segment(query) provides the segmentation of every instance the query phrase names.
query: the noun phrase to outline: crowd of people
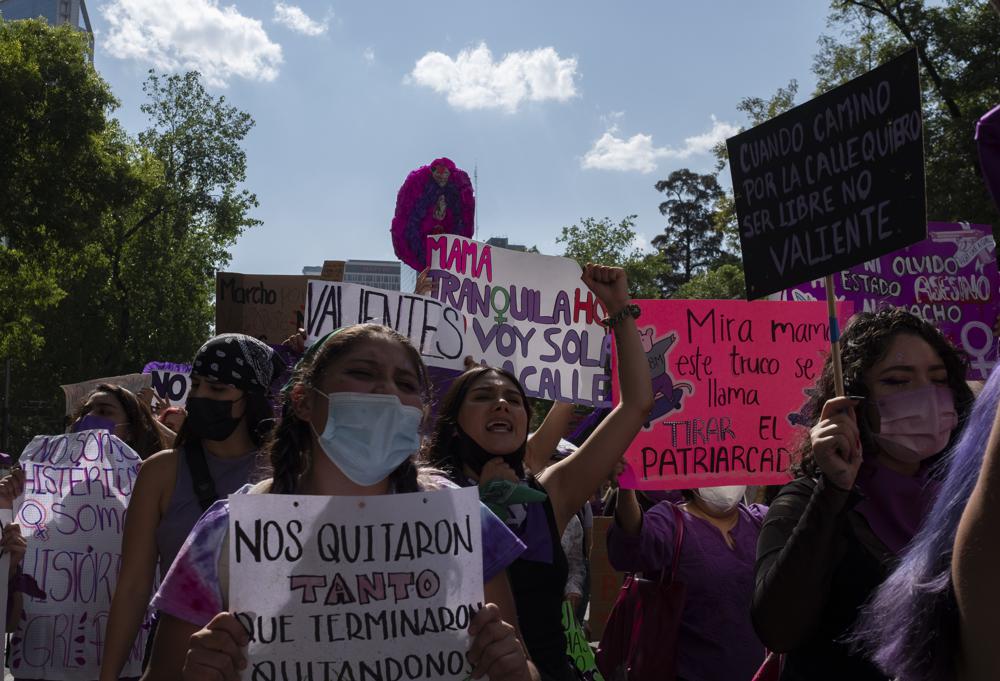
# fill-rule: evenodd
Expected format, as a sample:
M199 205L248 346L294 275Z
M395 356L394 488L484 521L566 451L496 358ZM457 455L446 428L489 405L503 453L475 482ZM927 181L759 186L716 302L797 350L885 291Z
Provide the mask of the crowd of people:
M245 667L249 635L229 607L229 496L269 494L372 496L478 486L484 501L502 496L513 500L499 515L481 504L484 606L469 625L472 678L567 681L582 677L566 655L563 602L586 616L586 561L592 507L615 518L607 537L609 561L619 571L650 576L668 574L686 589L676 640L661 642L676 651L676 678L685 681L749 681L754 678L885 680L990 679L1000 667L1000 650L991 640L999 594L994 571L1000 564L994 539L1000 516L1000 381L996 371L974 399L963 355L932 325L899 308L857 314L842 334L844 396L836 396L833 363L828 359L804 412L811 419L786 485L772 488L710 487L659 496L615 489L604 504L591 502L622 470L624 453L654 407L651 382L623 269L589 265L582 278L608 312L607 325L614 336L620 400L576 446L566 442L573 409L557 404L536 433L529 433L531 403L517 377L500 368L471 364L431 407L432 384L420 355L404 336L372 323L337 329L306 349L277 397L268 393L285 367L269 346L248 336L227 333L207 341L192 361L191 389L183 412L110 383L98 386L72 415L71 430L108 429L143 458L125 518L118 580L107 622L100 680L118 680L148 611L153 615L142 680L236 679ZM10 554L8 625L13 630L26 596L38 594L38 585L19 568L29 543L14 523L3 528L2 548ZM0 481L0 508L15 508L24 490L25 474L17 467ZM627 678L622 669L601 669L608 677Z

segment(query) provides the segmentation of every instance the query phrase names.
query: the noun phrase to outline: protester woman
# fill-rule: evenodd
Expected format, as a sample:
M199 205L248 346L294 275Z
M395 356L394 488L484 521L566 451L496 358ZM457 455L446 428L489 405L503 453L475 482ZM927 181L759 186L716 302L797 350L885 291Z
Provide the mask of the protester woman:
M611 316L605 321L615 334L619 365L621 402L575 453L526 480L526 484L511 492L523 498L535 496L537 502L511 505L507 523L528 547L525 553L508 568L525 641L532 658L545 678L561 681L575 677L567 656L561 617L563 591L567 576L567 563L560 540L567 523L607 478L648 415L653 399L648 366L634 321L640 309L629 302L625 272L619 268L588 265L582 278ZM523 461L531 412L522 386L512 374L497 368L476 367L457 378L440 404L431 461L446 470L457 484L487 486L499 479L515 485L525 479Z
M887 578L865 610L857 635L861 650L868 652L887 676L907 681L993 680L1000 665L995 633L1000 622L996 614L1000 596L996 585L1000 564L1000 553L995 549L1000 510L993 498L997 493L997 464L1000 453L1000 371L994 371L977 399L961 436L950 453L946 472L937 500L892 574Z
M0 537L0 552L10 555L7 589L7 602L0 607L6 607L7 616L6 631L13 632L20 618L22 605L22 594L25 590L24 579L30 580L30 590L38 590L37 582L22 573L22 564L27 548L27 544L17 523L11 522L4 525ZM14 500L23 493L25 477L21 469L16 467L7 475L0 479L0 509L14 511ZM4 637L4 632L0 632L0 638Z
M782 681L837 679L880 680L888 678L846 640L864 604L884 580L931 507L938 485L934 464L956 435L970 408L972 395L965 381L966 362L937 328L899 308L854 316L841 338L845 382L849 397L834 397L834 376L829 358L806 410L816 422L801 445L797 479L783 487L771 504L758 540L755 592L752 613L757 634L769 649L786 653Z
M186 407L188 413L173 449L162 451L143 462L134 487L123 532L122 563L108 621L100 681L117 680L145 617L156 569L164 576L195 523L212 502L237 490L249 480L263 436L261 424L274 415L265 393L277 368L273 351L264 343L243 334L223 334L208 341L197 353L192 366L191 385Z
M754 631L749 614L753 590L755 548L767 507L743 503L746 486L726 486L683 491L685 502L677 505L665 500L643 513L633 490L619 489L615 520L608 533L608 557L615 570L648 574L670 571L676 559L677 570L673 578L685 585L686 590L677 641L662 643L676 647L677 679L684 681L726 681L738 679L749 681L764 660L764 648ZM675 542L680 537L680 553L675 556Z
M360 325L334 332L314 345L295 372L285 391L283 418L265 449L271 464L271 477L254 487L249 493L301 494L347 496L378 495L436 489L447 485L447 481L415 463L421 444L420 426L428 411L426 370L418 353L406 339L389 328L373 325ZM221 500L198 522L152 603L163 615L144 680L175 680L182 674L188 680L233 678L245 662L241 649L248 637L234 616L227 612L227 591L220 584L230 582L227 562L220 568L228 527L228 504ZM534 676L514 627L504 622L516 622L516 613L504 569L524 547L486 508L482 509L484 588L487 605L474 617L469 630L473 638L469 655L477 679L486 673L492 681L529 679ZM368 432L373 422L391 425L381 438L354 437ZM377 449L361 444L365 441L388 444Z
M130 391L118 385L105 383L97 386L79 405L71 418L71 429L75 431L98 427L107 429L128 445L144 460L166 447L164 437L148 405L142 402Z

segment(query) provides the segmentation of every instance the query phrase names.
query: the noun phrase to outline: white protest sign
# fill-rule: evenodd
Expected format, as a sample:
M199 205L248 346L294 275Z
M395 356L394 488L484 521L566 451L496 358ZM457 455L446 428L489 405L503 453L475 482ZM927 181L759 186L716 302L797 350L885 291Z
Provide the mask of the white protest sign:
M29 544L23 568L47 595L45 601L24 594L24 612L12 640L10 667L16 677L56 680L95 679L99 677L107 620L121 559L121 537L126 509L140 465L140 457L119 438L105 431L91 430L54 436L35 436L19 458L25 473L25 488L17 519ZM121 676L139 676L145 642L145 633L139 632Z
M9 552L3 551L0 555L0 577L4 577L0 581L0 603L5 604L0 610L0 635L6 631L7 623L7 611L6 604L8 600L8 581L6 577L9 573L11 559ZM0 533L9 524L13 521L13 511L10 509L0 509Z
M306 344L311 344L335 329L361 323L378 323L392 328L409 339L420 352L428 366L462 370L466 353L464 321L460 313L430 297L367 287L362 285L316 280L310 280L307 285L306 304Z
M190 365L167 362L150 362L143 368L143 372L151 375L151 385L159 397L168 400L171 406L185 406L191 383L190 377L191 371Z
M229 606L251 634L244 680L275 681L286 679L466 679L472 669L465 657L470 642L466 629L483 602L482 545L479 500L476 488L367 497L336 497L253 494L230 496Z
M592 293L581 280L582 269L572 259L513 251L450 235L428 236L429 276L437 282L438 300L469 318L468 352L475 360L506 369L517 376L529 396L594 406L610 405L611 385L606 366L607 334L598 321L606 314Z
M66 416L71 415L79 405L82 399L86 397L90 392L100 384L104 383L121 386L136 394L142 389L151 386L151 378L149 374L137 373L90 380L74 384L60 385L64 392L66 400Z

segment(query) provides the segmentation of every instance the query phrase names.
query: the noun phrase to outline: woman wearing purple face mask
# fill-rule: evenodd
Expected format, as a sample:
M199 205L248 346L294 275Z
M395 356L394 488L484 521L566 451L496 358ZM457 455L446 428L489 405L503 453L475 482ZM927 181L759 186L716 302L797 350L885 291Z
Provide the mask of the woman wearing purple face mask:
M769 649L786 653L782 681L841 679L882 681L888 678L847 641L864 603L887 577L904 547L913 537L934 500L938 484L935 464L957 435L974 398L965 381L966 360L935 327L899 308L855 315L841 339L844 379L851 397L835 397L832 367L829 359L806 408L816 421L798 450L797 478L779 491L765 519L757 547L756 584L752 612L755 629Z
M683 491L684 502L676 507L669 501L662 501L643 514L633 490L619 489L614 525L608 531L608 556L613 567L620 571L654 573L670 568L674 560L674 548L680 520L684 524L675 579L685 585L686 591L677 640L677 679L685 681L728 681L732 679L749 680L764 660L765 650L753 629L749 614L754 585L754 564L757 539L767 508L761 505L744 503L746 486L722 486Z

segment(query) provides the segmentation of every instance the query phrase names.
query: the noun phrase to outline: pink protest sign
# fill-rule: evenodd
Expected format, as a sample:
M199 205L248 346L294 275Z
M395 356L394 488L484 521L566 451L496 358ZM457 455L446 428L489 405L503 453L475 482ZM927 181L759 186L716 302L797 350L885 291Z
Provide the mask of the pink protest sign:
M825 303L654 300L637 302L643 311L638 326L649 363L655 401L648 420L626 452L627 467L620 480L623 487L638 489L681 489L736 484L779 484L787 481L791 454L803 431L794 424L807 397L805 391L816 383L830 345ZM838 315L844 317L850 312L841 305ZM618 395L616 369L614 391Z

